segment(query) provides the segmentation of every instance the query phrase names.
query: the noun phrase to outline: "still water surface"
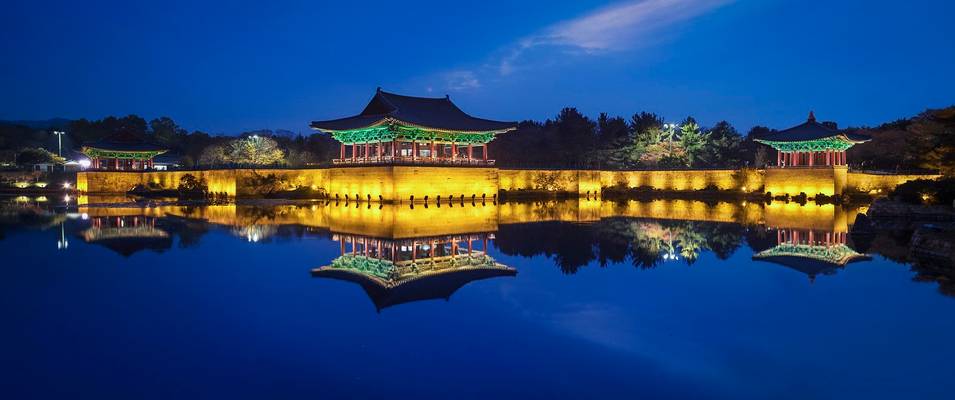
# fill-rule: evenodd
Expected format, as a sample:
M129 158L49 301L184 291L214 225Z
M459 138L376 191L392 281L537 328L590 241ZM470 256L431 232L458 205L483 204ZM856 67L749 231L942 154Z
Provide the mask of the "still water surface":
M29 201L5 207L0 225L2 342L0 382L5 398L620 398L953 398L955 377L955 299L949 286L906 263L903 237L857 238L848 233L860 209L796 204L708 203L688 201L624 202L573 201L544 203L389 206L324 203L279 206L139 207L80 207L57 213Z

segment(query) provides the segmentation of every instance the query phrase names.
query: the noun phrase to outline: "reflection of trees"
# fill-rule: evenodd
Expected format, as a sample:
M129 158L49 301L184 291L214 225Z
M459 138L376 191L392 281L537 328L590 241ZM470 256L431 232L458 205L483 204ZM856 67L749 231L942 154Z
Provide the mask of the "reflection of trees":
M708 222L643 220L624 218L608 218L592 224L578 224L555 222L500 226L495 243L504 254L528 256L542 254L553 258L557 266L566 273L573 274L580 268L596 260L602 266L629 260L636 268L652 268L663 262L682 260L689 264L695 262L702 251L712 251L719 259L727 259L741 244L744 232L740 225Z

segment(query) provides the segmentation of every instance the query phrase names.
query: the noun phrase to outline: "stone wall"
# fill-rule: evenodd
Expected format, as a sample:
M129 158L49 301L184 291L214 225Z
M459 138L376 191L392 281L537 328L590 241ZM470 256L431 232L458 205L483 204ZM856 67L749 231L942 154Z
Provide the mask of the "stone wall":
M900 175L880 174L860 172L848 172L846 186L850 190L860 192L874 194L885 193L889 192L899 185L908 181L919 179L938 179L942 175L924 175L908 174Z
M765 171L753 169L728 170L691 170L669 171L604 171L600 173L600 183L602 187L622 187L631 188L649 187L657 190L674 191L692 191L715 187L721 190L738 191L758 191L764 186L764 175Z
M771 168L766 170L765 191L777 195L789 194L794 196L803 193L810 197L820 194L830 196L842 194L846 184L846 178L847 168L842 166L825 168L819 167L814 168L804 167Z
M668 191L693 191L711 188L729 191L756 192L770 192L776 195L805 193L810 197L820 194L831 195L840 194L847 190L871 193L885 192L906 181L921 178L936 179L938 175L883 175L864 173L848 173L846 167L720 170L655 171L524 170L499 170L495 168L442 167L437 166L367 166L318 169L292 169L128 172L118 171L79 172L77 176L77 188L82 192L97 194L126 192L139 184L153 183L165 188L175 189L183 175L190 174L205 179L211 191L241 197L253 196L255 192L250 179L257 175L275 174L289 184L288 188L307 187L325 190L331 198L354 200L381 199L394 202L423 202L426 196L430 202L436 202L439 195L444 202L451 195L459 202L460 197L491 200L499 191L542 190L541 184L548 184L552 190L575 193L583 197L599 196L603 188L624 186L628 188L648 187Z
M532 190L546 190L542 185L550 185L553 190L564 192L576 193L582 196L599 196L602 187L600 171L578 170L498 170L498 181L499 189L509 191Z

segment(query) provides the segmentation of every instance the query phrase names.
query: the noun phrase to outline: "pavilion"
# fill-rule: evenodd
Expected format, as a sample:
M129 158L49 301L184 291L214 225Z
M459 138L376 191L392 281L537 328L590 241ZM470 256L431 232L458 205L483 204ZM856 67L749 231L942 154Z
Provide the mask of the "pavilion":
M166 148L150 143L137 135L125 132L111 135L92 143L84 145L81 150L91 161L90 168L96 170L145 170L154 168L153 158L168 151Z
M457 165L493 165L493 160L489 159L487 145L496 135L516 129L517 123L487 120L470 116L455 105L448 96L441 98L427 98L406 96L386 92L379 89L361 113L355 116L332 120L312 122L310 126L314 129L327 133L341 143L340 157L332 161L337 164L434 164Z
M516 270L498 263L486 253L488 233L451 235L402 239L386 239L357 235L339 234L334 237L341 244L341 255L332 261L330 265L314 269L311 276L343 280L359 284L370 298L378 311L391 306L417 301L435 299L449 299L454 292L470 282L497 277L516 275Z
M90 221L92 226L79 234L85 242L102 245L126 257L130 256L139 251L149 249L157 251L161 251L171 248L172 241L169 233L156 227L157 218L153 217L136 215L119 215L117 216L93 216Z
M810 282L814 282L816 275L832 275L850 263L859 261L870 260L868 256L859 253L847 245L847 234L843 232L827 232L810 229L777 229L777 245L754 255L751 259L773 263L784 266L802 273L809 277Z
M777 151L777 167L781 168L790 167L824 167L847 166L846 150L855 145L869 141L870 137L840 131L834 128L817 122L813 112L810 112L807 122L791 128L769 134L764 137L754 140L772 147Z

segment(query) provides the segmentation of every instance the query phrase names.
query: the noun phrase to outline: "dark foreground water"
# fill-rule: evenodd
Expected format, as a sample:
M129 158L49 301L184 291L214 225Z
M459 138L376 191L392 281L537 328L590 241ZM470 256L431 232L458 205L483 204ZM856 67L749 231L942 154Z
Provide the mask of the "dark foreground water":
M51 214L40 204L22 202L4 211L0 239L3 278L0 282L0 389L2 398L730 398L953 398L955 394L955 302L945 276L908 265L904 235L855 238L847 233L858 210L795 205L707 204L694 202L600 203L387 207L335 204L270 207L82 208Z

